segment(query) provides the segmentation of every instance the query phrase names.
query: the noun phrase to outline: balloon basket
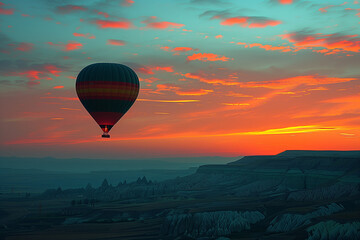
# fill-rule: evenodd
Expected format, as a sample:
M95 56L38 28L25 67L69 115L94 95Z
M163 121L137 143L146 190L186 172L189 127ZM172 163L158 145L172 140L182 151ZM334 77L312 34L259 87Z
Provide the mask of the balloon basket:
M103 133L102 138L110 138L110 135L107 133Z

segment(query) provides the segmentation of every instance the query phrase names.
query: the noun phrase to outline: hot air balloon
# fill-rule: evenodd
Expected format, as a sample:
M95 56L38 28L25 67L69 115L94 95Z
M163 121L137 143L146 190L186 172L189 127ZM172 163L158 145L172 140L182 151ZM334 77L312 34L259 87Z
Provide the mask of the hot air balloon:
M139 91L139 81L135 72L130 68L122 64L110 63L96 63L88 66L81 70L76 79L76 89L78 97L85 108L97 123L103 131L102 137L108 138L110 137L109 132L112 128L131 107L137 98Z

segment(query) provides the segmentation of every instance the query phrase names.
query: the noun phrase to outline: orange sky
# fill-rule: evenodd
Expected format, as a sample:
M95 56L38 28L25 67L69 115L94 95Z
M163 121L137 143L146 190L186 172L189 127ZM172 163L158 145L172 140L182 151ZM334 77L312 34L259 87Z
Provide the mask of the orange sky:
M264 0L248 1L192 0L182 3L171 1L166 6L160 1L133 0L101 5L101 1L89 1L82 6L68 3L35 3L31 9L26 1L5 1L0 4L1 31L0 36L1 63L0 70L0 106L1 110L0 145L1 156L41 156L95 158L141 158L164 157L227 156L274 154L289 149L336 150L360 150L360 71L359 2L345 2L332 0L325 4L299 0L290 1ZM111 139L101 139L101 130L79 102L75 90L75 79L80 69L94 62L113 62L127 64L138 74L140 81L140 94L134 105L110 132Z

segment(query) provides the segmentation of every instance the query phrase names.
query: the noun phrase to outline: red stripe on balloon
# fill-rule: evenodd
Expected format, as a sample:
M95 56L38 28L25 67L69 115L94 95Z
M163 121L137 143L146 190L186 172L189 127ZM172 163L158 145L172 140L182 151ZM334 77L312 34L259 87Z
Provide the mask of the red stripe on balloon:
M99 125L107 125L111 126L118 122L118 121L124 114L125 113L113 112L90 112L90 114L95 120Z
M112 87L127 87L134 88L132 87L138 88L139 85L137 84L132 83L128 82L123 82L105 81L86 81L88 82L83 81L77 83L77 88L80 88L78 89L93 87L100 88L105 87L103 88ZM82 84L83 83L85 84Z
M136 95L132 96L131 100L130 98L129 100L129 96L118 96L108 95L110 96L102 95L83 95L81 96L83 100L94 99L115 100L121 100L126 101L133 102L136 97Z

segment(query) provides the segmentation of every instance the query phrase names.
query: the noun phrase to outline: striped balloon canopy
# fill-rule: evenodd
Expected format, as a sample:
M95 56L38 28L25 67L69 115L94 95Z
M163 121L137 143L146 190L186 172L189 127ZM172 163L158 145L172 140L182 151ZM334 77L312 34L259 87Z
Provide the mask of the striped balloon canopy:
M88 66L81 70L76 79L76 89L78 97L85 108L104 132L102 137L110 137L109 132L112 128L131 107L137 98L139 91L139 80L135 72L130 68L122 64L110 63L96 63Z

